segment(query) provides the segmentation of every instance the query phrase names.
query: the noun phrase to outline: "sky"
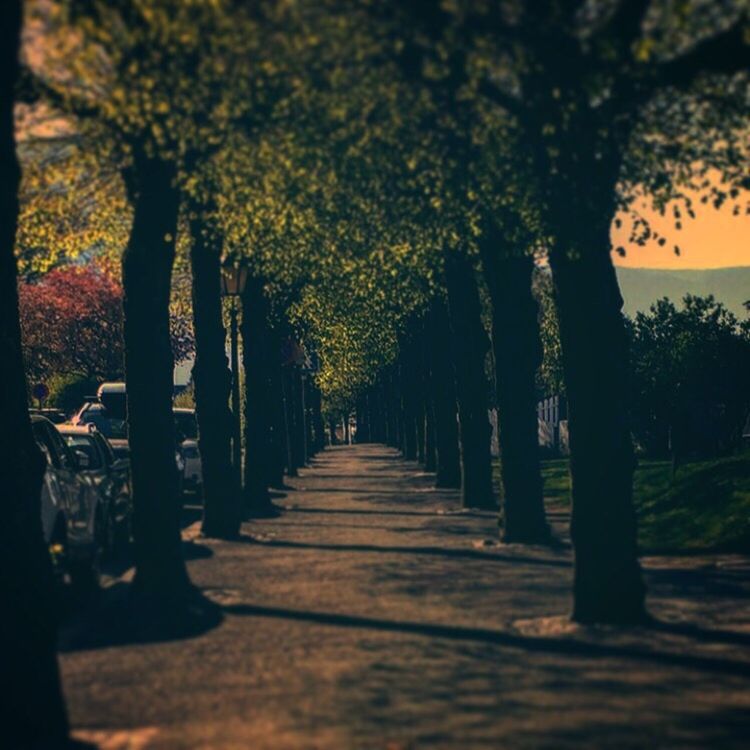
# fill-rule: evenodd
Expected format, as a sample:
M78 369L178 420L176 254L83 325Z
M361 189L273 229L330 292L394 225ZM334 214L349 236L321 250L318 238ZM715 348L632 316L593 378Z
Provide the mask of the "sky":
M750 215L733 216L729 205L720 210L702 206L696 209L696 218L692 220L685 218L682 230L676 231L670 218L663 218L654 212L649 213L649 219L655 229L668 240L663 248L654 241L643 247L628 244L627 222L623 221L623 229L612 229L612 247L625 246L626 257L613 256L616 265L627 267L670 269L701 269L750 266ZM681 251L678 257L672 249L675 244L679 246Z

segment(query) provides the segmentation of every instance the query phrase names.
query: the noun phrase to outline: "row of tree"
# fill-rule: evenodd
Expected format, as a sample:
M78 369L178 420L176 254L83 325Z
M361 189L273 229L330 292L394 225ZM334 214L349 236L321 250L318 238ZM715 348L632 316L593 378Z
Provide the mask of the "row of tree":
M497 377L506 538L526 542L546 539L536 444L534 378L540 355L536 307L531 290L535 258L545 255L551 269L570 419L575 564L574 617L583 622L640 622L645 618L644 590L637 558L632 497L633 453L628 425L626 335L608 235L616 213L645 187L663 204L674 197L687 215L694 209L679 189L695 183L716 201L735 200L744 175L739 162L746 109L746 11L740 1L686 13L648 2L443 3L348 0L240 5L229 0L73 3L29 1L27 62L19 87L24 102L68 116L68 133L107 188L104 211L97 205L79 215L93 238L103 232L122 248L123 327L134 498L135 592L187 618L194 598L181 551L173 449L170 301L179 238L188 243L195 347L195 392L206 487L205 535L235 538L242 515L239 484L231 470L229 388L219 279L223 260L247 263L251 278L243 302L248 458L244 480L247 505L263 510L269 485L278 480L284 444L288 472L304 462L305 444L319 440L321 418L303 419L318 397L303 390L299 370L278 367L275 354L290 337L310 341L322 362L317 382L331 403L368 395L372 428L427 460L431 433L440 481L455 483L459 464L466 503L492 508L484 361L491 345ZM26 417L13 250L17 213L17 169L3 183L2 333L9 384L7 413L16 439L1 454L11 473L9 552L21 632L39 634L39 642L21 655L39 663L16 698L33 706L33 674L57 690L46 583L50 578L39 527L37 498L43 470ZM3 158L16 165L10 102L15 82L20 2L8 3L7 79L3 78ZM484 331L477 270L487 293L492 329L491 344ZM59 721L28 730L59 738L66 732L62 708ZM24 234L20 259L51 241ZM652 230L634 214L633 239L644 242ZM449 457L448 440L461 447L458 463ZM705 179L709 169L719 169L723 183ZM69 242L69 254L91 250ZM458 425L460 444L449 435Z

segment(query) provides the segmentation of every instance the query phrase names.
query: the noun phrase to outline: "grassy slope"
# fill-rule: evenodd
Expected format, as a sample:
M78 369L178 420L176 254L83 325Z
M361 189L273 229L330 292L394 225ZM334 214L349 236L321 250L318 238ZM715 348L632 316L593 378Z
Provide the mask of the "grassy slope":
M671 483L671 467L668 461L640 461L634 480L634 495L639 521L639 543L644 552L728 550L750 552L750 452L738 456L711 461L687 464L678 470L675 482ZM569 503L570 493L567 459L543 461L543 476L545 484L545 495L549 501L565 504Z

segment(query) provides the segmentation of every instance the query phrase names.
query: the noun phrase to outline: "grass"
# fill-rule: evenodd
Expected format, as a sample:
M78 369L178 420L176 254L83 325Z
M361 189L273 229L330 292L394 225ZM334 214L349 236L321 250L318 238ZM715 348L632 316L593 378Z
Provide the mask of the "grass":
M750 451L737 456L685 464L679 468L674 483L671 476L671 464L667 461L640 460L634 476L634 498L639 524L639 545L645 553L727 551L750 552ZM570 483L566 458L542 461L545 496L549 502L565 505L570 503ZM497 480L500 466L496 466Z

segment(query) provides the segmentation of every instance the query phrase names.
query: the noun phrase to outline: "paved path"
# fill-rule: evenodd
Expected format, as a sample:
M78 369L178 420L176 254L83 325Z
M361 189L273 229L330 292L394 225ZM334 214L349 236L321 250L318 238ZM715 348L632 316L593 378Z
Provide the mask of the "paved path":
M647 561L651 609L666 625L654 630L579 629L569 625L571 564L569 551L496 545L496 524L490 514L460 512L456 493L433 491L430 478L380 445L326 450L278 502L288 510L278 519L246 524L241 543L200 541L189 567L194 582L224 610L222 624L192 639L81 649L63 635L62 671L72 719L79 735L111 750L118 748L317 748L321 750L469 748L661 747L698 748L745 747L750 728L750 566L745 557L656 558ZM565 513L550 509L561 530Z

